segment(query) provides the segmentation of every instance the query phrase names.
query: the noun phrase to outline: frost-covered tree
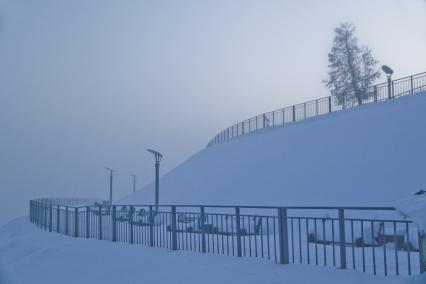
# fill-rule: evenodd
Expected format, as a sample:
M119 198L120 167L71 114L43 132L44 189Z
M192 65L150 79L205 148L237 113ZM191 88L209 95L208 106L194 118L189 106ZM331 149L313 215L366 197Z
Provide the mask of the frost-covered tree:
M367 91L369 86L380 77L380 73L377 67L378 61L375 60L372 54L372 50L366 46L360 46L357 38L355 34L356 27L349 23L343 23L335 29L335 35L332 48L328 55L329 63L329 79L324 81L326 85L330 90L332 94L337 96L337 103L340 105L354 104L355 103L362 104L362 101L370 97L372 93Z

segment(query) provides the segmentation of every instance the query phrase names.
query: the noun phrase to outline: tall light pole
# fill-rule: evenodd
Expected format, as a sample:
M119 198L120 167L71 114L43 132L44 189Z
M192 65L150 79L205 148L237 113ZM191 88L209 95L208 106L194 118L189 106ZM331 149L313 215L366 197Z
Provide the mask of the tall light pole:
M390 100L393 96L392 95L392 75L394 71L388 66L384 65L383 64L382 69L387 76L388 90L388 97Z
M111 168L105 167L106 170L109 171L110 174L109 179L109 204L112 205L112 193L113 177L113 170Z
M159 199L159 172L160 162L163 156L162 155L162 154L157 151L151 149L147 149L147 151L153 154L155 159L155 201L156 211L158 211Z
M131 176L133 180L133 193L135 193L136 187L136 175L132 174L131 175Z

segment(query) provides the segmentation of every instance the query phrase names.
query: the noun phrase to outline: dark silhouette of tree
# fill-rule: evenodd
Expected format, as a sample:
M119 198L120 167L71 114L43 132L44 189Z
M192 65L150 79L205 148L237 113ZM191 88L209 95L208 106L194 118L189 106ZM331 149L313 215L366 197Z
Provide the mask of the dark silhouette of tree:
M329 79L324 81L326 85L330 90L332 94L337 96L337 103L343 106L356 103L362 104L363 100L368 99L373 93L368 92L368 88L374 81L380 77L380 73L377 66L378 62L373 58L372 51L368 46L360 46L357 38L355 34L356 29L355 26L349 23L343 23L335 29L335 35L332 48L328 55L329 63Z

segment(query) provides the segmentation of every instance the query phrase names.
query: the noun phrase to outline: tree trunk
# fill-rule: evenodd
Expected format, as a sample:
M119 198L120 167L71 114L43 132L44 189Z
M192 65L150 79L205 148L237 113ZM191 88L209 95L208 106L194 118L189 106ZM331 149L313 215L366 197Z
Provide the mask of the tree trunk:
M357 85L357 82L355 74L355 70L354 70L352 54L351 50L348 45L348 32L346 32L345 39L345 46L347 53L347 57L348 65L350 70L351 76L351 82L354 92L354 93L359 105L363 104L362 103L362 100L360 92Z

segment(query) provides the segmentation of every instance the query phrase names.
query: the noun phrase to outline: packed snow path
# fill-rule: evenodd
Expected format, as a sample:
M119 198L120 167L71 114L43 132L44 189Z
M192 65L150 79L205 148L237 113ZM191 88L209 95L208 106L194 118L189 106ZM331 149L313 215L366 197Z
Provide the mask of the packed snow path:
M16 219L0 229L0 284L55 283L67 284L82 283L156 283L160 284L179 283L228 283L237 284L264 283L334 283L415 284L425 283L426 275L407 277L392 277L371 276L349 270L300 265L281 265L249 259L240 259L221 256L204 255L190 252L173 252L156 248L148 248L141 246L93 240L77 239L47 232L37 229L28 221L28 216Z

